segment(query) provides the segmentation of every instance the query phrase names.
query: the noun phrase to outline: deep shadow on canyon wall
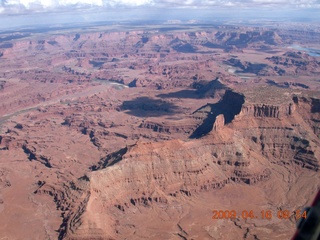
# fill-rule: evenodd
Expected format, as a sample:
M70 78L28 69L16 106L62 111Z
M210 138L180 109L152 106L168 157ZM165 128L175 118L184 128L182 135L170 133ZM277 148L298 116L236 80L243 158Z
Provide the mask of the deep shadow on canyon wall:
M242 106L243 105L245 101L245 97L241 94L234 92L230 90L226 90L225 94L221 100L217 103L213 104L208 104L204 107L210 107L210 112L207 113L207 116L199 127L192 133L190 137L191 139L198 138L199 138L209 133L212 129L215 122L217 116L221 114L223 114L225 120L225 124L229 123L234 119L236 115L240 113ZM203 107L198 110L197 111L201 110Z

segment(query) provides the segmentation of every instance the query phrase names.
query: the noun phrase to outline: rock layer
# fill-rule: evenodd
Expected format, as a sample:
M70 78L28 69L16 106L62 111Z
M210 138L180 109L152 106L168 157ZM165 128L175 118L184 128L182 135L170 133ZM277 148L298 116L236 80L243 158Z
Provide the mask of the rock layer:
M293 50L288 51L287 45L295 43L317 45L317 30L295 29L272 30L263 27L223 26L201 26L197 24L186 24L177 28L170 25L135 28L124 26L122 32L110 26L102 26L34 34L25 29L20 33L0 33L0 215L0 239L262 239L290 239L295 229L294 218L286 221L277 218L277 211L287 210L291 212L304 209L320 187L319 170L320 101L318 59ZM212 211L236 211L238 218L212 219ZM267 209L273 212L273 220L259 218ZM241 214L254 211L258 218L243 219Z

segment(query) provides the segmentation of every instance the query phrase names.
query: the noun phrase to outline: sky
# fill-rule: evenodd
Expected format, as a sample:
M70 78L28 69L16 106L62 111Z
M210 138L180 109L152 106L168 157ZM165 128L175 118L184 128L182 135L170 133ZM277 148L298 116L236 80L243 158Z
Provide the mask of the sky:
M141 7L164 8L170 7L183 8L235 8L242 9L265 8L286 8L299 9L314 8L312 9L320 8L320 0L0 0L0 13L19 13L29 11L50 11L55 9L68 8L72 9L86 7L84 8L93 7L97 7L109 9L121 7Z
M111 22L115 23L132 22L165 22L171 20L181 20L182 22L195 21L201 23L212 23L212 21L219 21L223 19L229 21L247 21L270 20L280 22L294 21L295 22L320 22L320 0L0 0L0 30L8 30L22 27L45 26L53 26L69 24L76 24L96 22Z

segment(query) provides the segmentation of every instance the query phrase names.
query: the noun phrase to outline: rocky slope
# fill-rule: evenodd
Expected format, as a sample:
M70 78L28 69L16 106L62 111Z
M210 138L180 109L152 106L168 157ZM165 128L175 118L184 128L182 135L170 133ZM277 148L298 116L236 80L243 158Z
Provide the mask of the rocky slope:
M13 239L290 239L296 226L293 211L302 209L308 205L320 186L319 166L320 156L320 103L318 71L318 59L301 52L289 50L282 45L313 40L296 32L257 28L231 26L211 27L190 26L183 30L165 30L156 26L143 30L114 31L103 25L94 29L73 29L66 33L58 32L37 35L21 34L0 37L0 217L0 238ZM238 218L212 219L214 210L236 210ZM242 219L240 213L253 210L258 218ZM279 219L276 212L290 210L290 219ZM272 211L273 219L261 219L261 211Z
M152 218L154 222L152 226L165 224L157 218L158 211L163 211L166 216L166 220L173 225L179 225L179 221L183 219L181 210L193 201L198 202L208 192L219 194L218 190L230 185L265 186L276 179L274 169L281 169L283 176L288 176L288 180L282 179L282 184L287 190L280 190L278 185L271 187L264 192L281 192L280 195L293 194L301 187L297 181L309 174L316 176L315 180L319 181L318 173L320 164L319 138L313 133L308 121L303 121L298 111L298 103L304 99L300 97L298 102L295 97L289 105L272 106L244 104L241 110L229 124L225 125L224 118L228 118L227 114L218 115L214 121L212 131L204 137L197 140L188 141L174 140L156 143L140 142L107 156L91 169L95 170L77 182L81 187L85 181L86 187L81 191L90 193L85 200L85 211L80 208L75 212L69 212L68 219L63 237L70 239L90 239L94 238L115 239L130 237L136 239L149 236L155 232L144 228L144 223L135 222L136 218ZM290 233L283 233L282 227L292 223L282 222L279 230L272 225L253 220L254 224L258 224L261 229L249 226L246 231L255 232L257 238L265 239L264 231L271 231L274 238L281 233L289 237ZM178 234L176 229L155 229L157 233L156 239L170 238ZM287 198L284 204L287 208L296 208L300 206L293 199ZM268 209L277 209L280 200L274 200L265 205ZM191 238L196 236L193 230L183 230L183 235ZM228 99L225 104L232 108L233 102ZM318 108L310 103L308 114L312 114L311 108ZM258 204L251 200L247 204L251 206ZM308 194L312 194L313 189L304 189ZM198 211L202 211L201 207L195 207ZM213 196L204 198L209 201ZM233 228L237 228L238 224L243 224L238 222Z

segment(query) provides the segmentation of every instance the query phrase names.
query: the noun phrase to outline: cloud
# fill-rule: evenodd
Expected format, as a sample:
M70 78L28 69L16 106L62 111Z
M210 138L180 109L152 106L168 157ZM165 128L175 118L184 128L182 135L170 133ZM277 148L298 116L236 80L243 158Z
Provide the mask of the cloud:
M80 5L104 6L108 6L112 7L121 5L126 6L138 6L145 5L149 4L153 2L152 0L0 0L2 6L11 7L18 6L23 7L27 9L31 8L35 6L41 6L44 8L61 6Z
M320 8L320 0L0 0L0 12L9 12L13 10L19 11L38 10L45 10L57 8L74 6L81 7L86 7L90 6L95 7L113 8L120 7L173 7L190 8L208 8L212 7L235 8L244 8L277 7L306 8Z

